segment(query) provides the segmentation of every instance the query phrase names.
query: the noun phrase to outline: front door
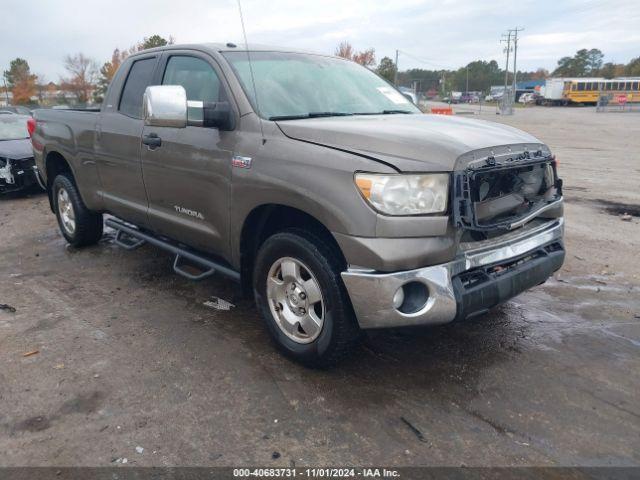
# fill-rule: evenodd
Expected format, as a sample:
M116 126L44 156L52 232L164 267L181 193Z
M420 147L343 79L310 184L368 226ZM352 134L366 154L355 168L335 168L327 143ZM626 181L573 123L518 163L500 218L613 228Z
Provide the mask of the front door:
M142 111L143 95L147 86L152 84L154 71L158 60L158 54L134 60L127 73L122 90L109 99L112 103L104 109L96 129L95 151L97 164L102 186L101 194L106 210L139 226L148 226L147 208L148 203L144 185L140 158L142 129L143 129Z
M225 255L228 250L229 209L231 162L235 132L221 132L217 129L191 126L183 128L144 126L142 138L156 136L160 138L160 146L142 145L141 153L143 174L149 203L149 220L153 231L209 252ZM185 88L188 100L209 102L228 101L227 91L213 61L203 54L187 51L173 51L165 53L161 62L163 70L162 85L180 85Z

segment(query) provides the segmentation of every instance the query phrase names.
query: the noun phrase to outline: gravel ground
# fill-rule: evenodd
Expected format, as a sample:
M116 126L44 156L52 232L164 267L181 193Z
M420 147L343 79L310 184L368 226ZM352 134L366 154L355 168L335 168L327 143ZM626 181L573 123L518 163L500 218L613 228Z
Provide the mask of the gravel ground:
M252 305L227 280L214 279L195 284L173 274L169 256L148 246L131 253L114 246L112 232L96 247L75 251L63 242L43 194L0 198L0 303L12 305L17 311L0 311L0 466L38 465L75 466L136 465L140 466L207 465L478 465L640 465L640 277L640 114L597 113L591 108L526 108L506 118L485 107L479 118L511 124L535 134L556 151L565 183L567 262L555 278L480 318L444 327L374 332L348 362L330 371L307 370L276 354ZM214 295L236 304L231 311L217 311L202 304ZM620 219L624 212L632 215L631 222Z

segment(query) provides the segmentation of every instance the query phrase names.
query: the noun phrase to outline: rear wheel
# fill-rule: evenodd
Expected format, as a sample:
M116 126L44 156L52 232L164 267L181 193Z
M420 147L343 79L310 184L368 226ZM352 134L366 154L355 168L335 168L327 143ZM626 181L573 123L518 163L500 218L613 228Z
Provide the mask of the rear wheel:
M66 174L60 174L53 180L52 191L54 208L61 232L67 241L76 248L97 243L103 234L103 225L102 214L91 211L86 207L79 194L76 186L72 178Z
M353 349L360 335L347 292L339 275L343 269L338 259L339 253L313 234L297 229L291 229L276 234L268 238L261 247L257 256L253 278L256 304L266 323L269 333L280 349L287 355L308 366L325 367L339 362Z

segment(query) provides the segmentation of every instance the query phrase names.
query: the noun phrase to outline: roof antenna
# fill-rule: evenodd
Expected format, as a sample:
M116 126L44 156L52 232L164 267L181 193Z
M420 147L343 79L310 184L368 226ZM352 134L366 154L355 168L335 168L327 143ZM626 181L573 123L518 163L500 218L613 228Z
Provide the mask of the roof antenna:
M237 0L238 7L244 39L247 55L249 66L250 73L256 106L256 108L259 112L259 103L255 80L251 59L244 21L243 16L241 4L241 0ZM262 119L258 113L256 112L259 121L262 138L262 143L264 144L266 140L264 137L263 125L262 124Z

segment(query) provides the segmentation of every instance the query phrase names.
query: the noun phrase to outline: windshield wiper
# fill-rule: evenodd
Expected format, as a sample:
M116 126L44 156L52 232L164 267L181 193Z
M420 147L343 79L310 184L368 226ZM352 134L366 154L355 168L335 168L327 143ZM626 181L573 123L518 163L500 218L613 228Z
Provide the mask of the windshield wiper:
M380 112L365 112L355 113L352 115L378 115L399 114L411 114L415 112L413 112L405 110L384 110Z
M297 119L318 118L322 117L345 116L349 116L353 115L352 113L340 112L310 112L306 114L292 115L272 116L268 119L273 121L282 120L293 120Z

